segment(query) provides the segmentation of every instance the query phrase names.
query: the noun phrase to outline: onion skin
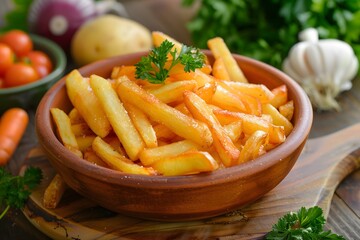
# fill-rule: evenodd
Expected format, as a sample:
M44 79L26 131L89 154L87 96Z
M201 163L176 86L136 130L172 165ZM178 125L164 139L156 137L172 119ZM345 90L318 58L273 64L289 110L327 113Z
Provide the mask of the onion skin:
M35 0L32 4L29 10L29 23L30 31L37 34L52 40L61 46L65 51L69 50L72 37L77 30L82 24L98 15L96 10L95 3L91 0Z

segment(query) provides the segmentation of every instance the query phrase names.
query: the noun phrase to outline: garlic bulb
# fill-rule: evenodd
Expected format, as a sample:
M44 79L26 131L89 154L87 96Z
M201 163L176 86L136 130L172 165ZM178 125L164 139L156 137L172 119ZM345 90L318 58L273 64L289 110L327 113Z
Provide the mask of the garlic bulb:
M288 57L283 61L283 71L299 83L303 88L309 97L314 107L320 110L340 110L340 106L336 100L336 98L342 91L349 90L352 86L351 80L355 77L358 71L358 60L354 53L353 49L346 42L335 39L327 39L319 40L317 31L312 28L303 30L299 35L300 42L296 44L290 49Z

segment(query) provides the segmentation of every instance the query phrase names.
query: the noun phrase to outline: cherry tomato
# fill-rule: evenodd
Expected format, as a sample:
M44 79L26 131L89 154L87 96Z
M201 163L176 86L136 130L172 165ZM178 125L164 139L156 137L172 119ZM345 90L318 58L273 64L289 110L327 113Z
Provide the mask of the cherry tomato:
M2 36L1 41L2 42L8 45L14 52L19 58L19 56L23 56L25 55L33 49L33 44L31 39L29 35L26 33L20 30L11 30L7 32Z
M35 81L39 79L39 76L35 69L31 66L25 63L20 62L12 65L6 72L4 79L5 87L12 87L24 85Z
M0 44L0 75L1 75L13 64L14 60L14 54L10 47L5 44L1 43Z
M0 89L5 87L4 84L5 86L3 78L1 76L0 78Z
M47 75L51 72L53 67L50 59L48 56L48 55L41 51L30 51L23 59L24 62L27 62L31 64L37 71L40 77L43 77Z

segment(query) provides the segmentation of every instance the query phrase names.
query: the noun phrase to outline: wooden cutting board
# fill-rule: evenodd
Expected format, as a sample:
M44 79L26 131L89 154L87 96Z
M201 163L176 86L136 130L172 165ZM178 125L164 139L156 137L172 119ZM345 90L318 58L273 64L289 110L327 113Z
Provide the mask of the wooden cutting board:
M248 206L228 214L208 219L187 222L165 223L138 219L115 213L98 206L89 200L82 197L70 189L66 191L58 207L53 210L45 209L42 205L42 198L44 190L55 173L46 158L38 148L31 151L28 158L27 165L38 166L43 170L44 178L41 185L31 196L23 211L28 220L41 231L53 239L172 239L203 239L227 237L226 239L260 239L271 230L272 225L277 222L278 218L290 211L297 211L301 206L310 207L316 205L323 209L326 218L328 214L332 197L338 184L348 175L360 166L360 123L327 136L309 140L296 164L287 177L274 189L259 200Z

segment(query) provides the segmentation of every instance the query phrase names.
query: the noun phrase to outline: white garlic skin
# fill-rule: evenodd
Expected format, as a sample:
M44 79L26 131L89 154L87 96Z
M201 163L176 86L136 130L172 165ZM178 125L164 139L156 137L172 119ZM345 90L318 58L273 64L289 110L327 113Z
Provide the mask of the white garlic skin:
M317 31L312 28L303 30L299 35L300 42L296 44L290 49L288 57L283 61L283 71L299 83L307 93L314 107L320 110L340 110L340 107L335 98L343 91L351 89L352 85L351 80L357 75L359 64L353 50L350 45L343 41L335 39L327 39L319 40Z

